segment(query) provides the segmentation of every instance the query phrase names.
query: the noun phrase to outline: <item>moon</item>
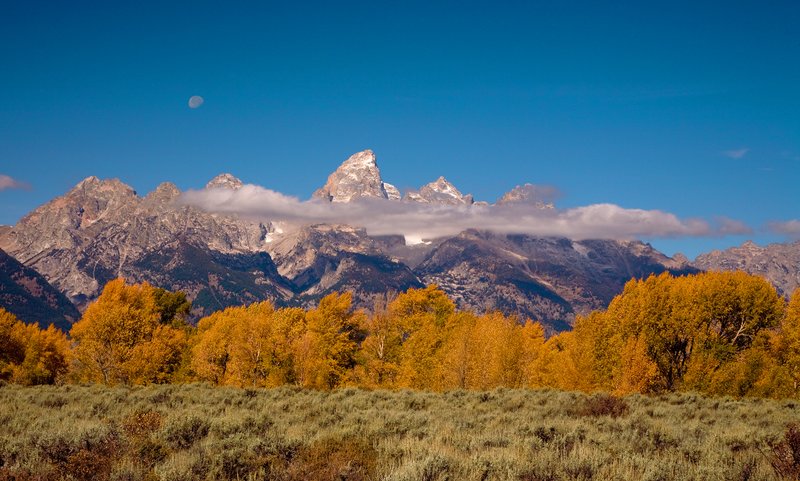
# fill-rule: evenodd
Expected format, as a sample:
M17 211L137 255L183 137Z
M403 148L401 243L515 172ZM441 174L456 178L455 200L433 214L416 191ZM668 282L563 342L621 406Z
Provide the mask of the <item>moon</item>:
M202 97L198 95L194 95L190 97L188 101L188 105L191 109L195 109L203 105L204 101L203 97Z

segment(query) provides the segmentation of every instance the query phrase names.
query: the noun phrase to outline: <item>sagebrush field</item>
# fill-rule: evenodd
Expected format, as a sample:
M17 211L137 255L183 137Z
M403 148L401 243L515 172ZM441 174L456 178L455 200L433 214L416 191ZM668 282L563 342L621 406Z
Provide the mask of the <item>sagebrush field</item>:
M683 392L650 397L637 394L621 398L551 390L514 390L429 392L344 389L327 392L288 387L252 390L192 384L139 387L116 387L71 385L27 387L4 385L0 392L0 479L153 480L205 480L248 479L304 480L576 480L595 479L658 480L760 480L795 479L800 471L800 432L793 426L800 418L797 402L754 399L709 398Z

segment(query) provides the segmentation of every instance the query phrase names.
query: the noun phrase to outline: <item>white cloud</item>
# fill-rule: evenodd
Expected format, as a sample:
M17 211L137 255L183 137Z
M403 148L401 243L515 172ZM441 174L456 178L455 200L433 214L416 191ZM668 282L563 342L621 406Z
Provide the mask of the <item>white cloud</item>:
M253 218L302 224L346 224L365 228L370 235L400 234L417 241L456 234L470 228L474 228L506 233L567 237L574 239L601 238L616 239L684 237L689 236L714 236L738 233L749 229L740 222L729 219L718 220L715 226L702 219L682 219L671 213L658 210L629 209L612 204L598 204L566 209L541 209L529 204L453 206L365 198L351 203L329 203L315 199L306 201L258 186L246 185L237 190L223 189L206 189L186 192L182 196L182 202L215 212L236 214Z
M777 221L771 222L767 224L767 229L771 232L777 234L785 235L791 237L800 237L800 220L794 219L793 220L783 221Z
M0 174L0 191L4 190L13 189L29 189L30 185L24 182L19 181L7 175Z
M738 149L734 149L725 151L722 153L727 157L734 159L740 159L746 156L750 150L749 148L742 148Z
M722 235L737 235L752 234L754 230L748 226L743 222L725 217L717 217L716 221L717 223L717 231Z

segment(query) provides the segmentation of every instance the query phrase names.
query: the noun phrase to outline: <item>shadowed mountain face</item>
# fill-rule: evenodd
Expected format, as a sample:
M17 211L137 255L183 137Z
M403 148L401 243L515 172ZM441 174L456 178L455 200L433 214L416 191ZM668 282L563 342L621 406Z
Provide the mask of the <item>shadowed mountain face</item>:
M522 235L502 235L470 230L447 240L433 250L416 270L425 282L440 285L463 308L468 308L478 312L497 309L523 317L542 320L551 331L567 329L574 319L575 314L585 314L592 310L605 307L630 279L668 271L678 274L694 272L693 268L664 256L650 246L640 242L597 240L579 242L561 238L539 238Z
M376 303L410 288L424 287L417 276L408 266L381 249L381 245L367 235L364 230L346 226L317 225L303 227L280 236L269 248L278 267L278 272L294 285L297 296L295 303L308 307L329 293L348 291L353 293L354 305L371 310Z
M67 332L72 325L81 315L73 304L60 292L48 283L45 278L34 270L25 266L0 249L0 306L13 314L19 319L27 323L37 323L43 328L53 324Z
M291 225L277 220L258 221L211 213L175 202L181 193L173 184L165 183L143 198L121 181L87 178L65 194L34 210L13 227L0 229L0 247L41 274L81 309L98 296L105 282L120 276L131 282L147 281L156 286L186 292L195 305L195 318L225 307L268 299L278 305L310 306L333 291L352 291L355 306L368 309L407 289L436 283L462 307L480 312L494 310L542 321L550 332L568 328L576 314L604 307L631 277L641 277L667 270L678 273L694 270L684 262L669 259L642 242L586 241L494 234L473 229L449 238L405 242L402 236L371 237L362 229L344 225ZM329 177L327 183L314 194L318 202L344 203L370 196L394 202L419 202L448 205L486 204L465 195L443 177L403 196L391 185L382 180L373 152L365 151L351 156ZM541 201L531 185L517 187L501 199L503 203L526 202L545 210L554 206ZM225 173L208 182L207 189L241 189L242 181Z
M774 284L780 292L787 296L800 286L800 241L783 244L771 244L765 247L761 247L749 241L738 247L731 248L721 251L717 250L698 256L692 265L700 269L728 271L733 270L741 270L764 277Z

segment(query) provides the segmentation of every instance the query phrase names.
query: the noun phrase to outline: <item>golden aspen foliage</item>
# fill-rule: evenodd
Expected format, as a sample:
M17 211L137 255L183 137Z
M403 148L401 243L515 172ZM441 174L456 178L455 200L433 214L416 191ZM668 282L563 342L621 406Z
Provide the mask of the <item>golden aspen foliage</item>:
M686 280L696 284L690 296L686 296L685 302L691 302L695 307L695 314L698 318L705 349L711 350L720 362L728 361L737 353L749 347L756 339L761 330L778 326L782 318L785 303L771 284L764 278L739 271L735 272L708 272Z
M318 389L331 389L340 385L352 371L355 364L360 332L359 328L363 314L353 312L351 308L351 293L332 293L321 299L317 307L306 314L306 329L302 336L294 343L294 359L297 382L300 386Z
M235 320L232 330L232 337L230 345L230 358L228 371L229 383L239 386L264 387L272 366L272 317L274 309L271 303L265 301L252 304L241 310L242 316Z
M782 319L784 302L770 284L762 278L740 272L711 272L677 278L667 273L641 280L629 280L621 294L614 298L605 312L597 312L577 319L571 338L571 362L582 378L567 386L584 390L601 389L620 393L686 389L740 396L770 390L776 366L770 357L770 331Z
M532 384L529 379L531 366L540 358L544 343L543 330L538 324L528 322L523 326L514 319L497 312L493 312L478 316L466 313L454 314L450 329L443 345L440 365L442 370L441 379L443 389L459 388L466 389L490 389L503 386L517 388Z
M616 333L610 332L606 315L600 312L593 312L586 316L577 316L572 332L562 333L550 339L546 344L549 368L549 373L542 378L545 385L562 389L587 391L613 390L613 378L619 367L619 349Z
M286 384L298 384L295 364L294 349L296 344L303 336L306 330L306 311L300 308L283 308L274 312L271 317L271 323L269 349L270 369L264 381L267 387L274 387Z
M395 386L399 368L402 337L403 332L395 317L385 309L379 309L371 315L363 317L361 328L366 335L360 346L357 355L357 363L354 373L354 381L360 386L375 388L389 388Z
M446 332L443 328L434 332L438 337L439 348L433 346L431 359L434 363L435 369L429 376L429 385L427 389L443 390L452 389L466 389L475 383L477 359L483 357L478 351L474 337L478 320L472 313L459 313L450 315L446 324L449 328ZM407 346L407 348L417 346Z
M626 341L620 353L620 362L619 375L614 384L613 392L618 395L624 395L632 393L646 393L654 391L657 384L658 368L648 355L646 341L640 336L631 336Z
M0 379L24 385L47 384L53 384L67 372L69 366L70 352L70 344L63 332L51 325L45 331L35 324L26 324L19 320L12 314L0 308Z
M549 338L544 345L544 351L541 362L537 364L543 368L539 373L539 381L542 386L566 390L576 390L591 391L592 388L584 372L579 369L591 362L585 359L587 352L576 348L575 331L566 331Z
M71 357L70 343L65 333L51 324L48 328L43 330L34 324L29 324L19 329L22 342L25 347L25 354L23 362L15 368L12 382L25 385L48 384L55 384L68 370Z
M441 384L439 377L439 351L446 337L455 309L454 303L436 286L432 285L421 289L411 289L399 295L389 306L389 313L396 319L401 330L402 345L397 383L398 387L425 389L439 389Z
M608 333L616 332L609 347L619 353L631 337L640 339L631 344L629 354L636 351L635 346L637 342L644 342L643 346L638 347L639 352L644 351L656 369L658 375L637 380L631 379L631 373L615 372L613 377L626 378L625 384L645 383L653 390L672 390L677 386L686 371L696 337L697 321L691 314L691 303L683 300L687 287L667 272L658 276L650 276L646 279L629 281L620 295L614 298L605 314L608 324ZM612 367L605 365L593 371L606 371ZM609 387L616 388L613 383ZM615 356L610 351L609 356Z
M244 307L230 307L199 320L196 336L191 340L190 367L195 378L217 384L244 387L271 387L293 382L292 342L301 336L304 327L305 311L296 308L275 310L271 303L264 301Z
M161 314L155 295L156 289L147 283L128 285L120 278L107 283L99 298L89 306L80 320L72 326L70 334L76 345L74 350L75 366L74 374L78 380L115 384L119 383L142 384L167 382L180 365L182 353L186 344L187 333L184 329L161 324Z
M25 348L19 335L17 326L20 322L14 315L4 309L0 308L0 379L9 381L13 374L14 367L22 363L25 356Z
M791 396L797 397L800 393L800 288L796 288L791 296L781 324L780 334L774 337L773 344L782 363L784 384Z
M543 387L548 385L547 380L548 372L553 368L550 364L551 360L549 354L549 350L546 346L546 340L544 328L540 323L527 320L518 332L520 338L521 350L522 353L518 364L509 359L513 365L511 369L516 369L520 376L519 383L519 387L529 387L534 388Z
M191 356L190 367L193 374L196 379L217 384L227 384L230 378L228 370L231 354L234 328L237 320L243 318L244 307L229 307L201 319L198 323L197 330L191 341Z

